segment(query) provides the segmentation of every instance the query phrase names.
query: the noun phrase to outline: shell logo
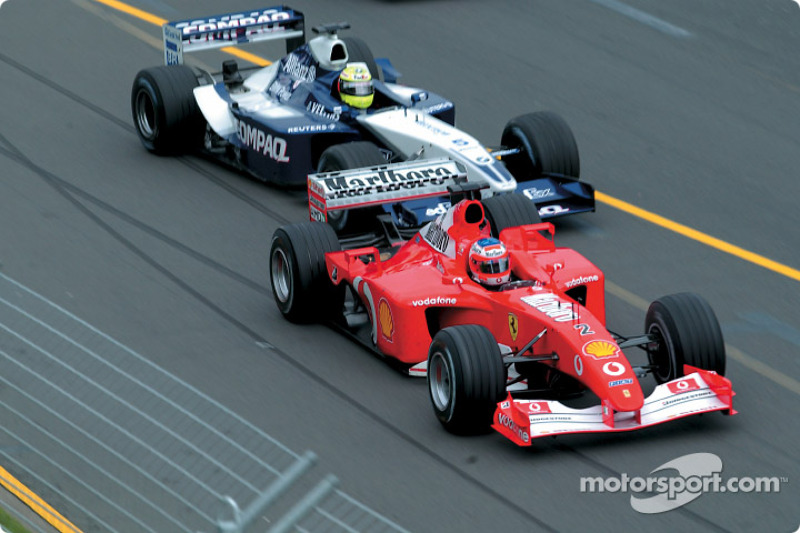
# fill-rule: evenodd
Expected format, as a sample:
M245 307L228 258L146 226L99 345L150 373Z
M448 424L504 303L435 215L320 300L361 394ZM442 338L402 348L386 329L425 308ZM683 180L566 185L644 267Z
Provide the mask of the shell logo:
M615 357L619 356L619 347L614 343L610 341L592 341L583 346L583 353L597 359Z
M379 307L378 312L380 328L381 332L386 339L391 342L394 329L392 313L388 303L386 299L382 298L379 303Z

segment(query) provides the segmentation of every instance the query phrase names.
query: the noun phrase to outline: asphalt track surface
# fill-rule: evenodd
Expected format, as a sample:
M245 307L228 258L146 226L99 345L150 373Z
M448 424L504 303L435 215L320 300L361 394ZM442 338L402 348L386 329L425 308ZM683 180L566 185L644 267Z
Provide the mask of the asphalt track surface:
M728 374L736 391L737 417L702 416L626 435L562 437L519 449L496 434L464 439L446 434L432 415L423 381L406 378L325 327L294 327L281 319L268 289L267 254L270 237L279 225L304 218L303 196L267 186L196 158L159 158L146 153L135 136L129 112L130 85L139 68L161 64L159 27L94 1L9 0L0 7L0 263L3 274L31 288L193 386L295 450L314 449L325 469L336 473L347 492L412 531L795 531L800 523L800 466L797 452L800 384L799 181L800 155L800 8L791 0L692 0L457 1L306 1L291 5L305 12L309 26L346 19L378 56L390 57L406 82L444 94L456 101L459 126L489 144L497 143L505 121L518 114L543 108L561 113L573 128L581 149L583 177L605 194L755 254L744 259L609 205L557 225L557 243L578 249L605 271L609 282L608 323L616 332L640 334L647 302L681 290L702 293L716 310L729 348ZM628 493L584 494L579 490L582 476L645 476L668 460L702 451L721 457L724 477L779 476L779 493L708 493L674 511L646 516L631 509ZM259 7L243 1L133 0L127 4L168 20ZM81 516L55 494L33 485L66 516ZM217 66L225 55L212 52L202 60Z

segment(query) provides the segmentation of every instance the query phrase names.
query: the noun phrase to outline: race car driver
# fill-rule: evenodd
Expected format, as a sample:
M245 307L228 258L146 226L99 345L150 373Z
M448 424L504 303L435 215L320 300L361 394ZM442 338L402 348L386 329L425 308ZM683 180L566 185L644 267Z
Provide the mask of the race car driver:
M368 68L365 63L350 63L341 72L337 81L337 88L341 101L347 105L357 109L367 109L373 104L374 92L372 77Z
M492 237L485 237L474 242L471 246L468 259L470 276L477 282L489 289L497 288L510 281L511 271L509 252L506 247L499 239Z

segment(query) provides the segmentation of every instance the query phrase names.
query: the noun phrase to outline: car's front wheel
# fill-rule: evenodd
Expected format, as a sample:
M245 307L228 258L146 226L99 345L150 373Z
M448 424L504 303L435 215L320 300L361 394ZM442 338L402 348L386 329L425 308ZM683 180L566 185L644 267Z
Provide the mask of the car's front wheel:
M535 204L525 197L519 194L504 194L487 198L482 201L484 208L486 218L490 225L492 236L499 237L501 231L507 228L524 225L541 223L541 219Z
M427 376L430 399L435 413L441 424L449 431L456 434L472 434L488 432L497 403L504 399L507 372L496 341L488 328L478 325L451 326L441 330L434 336L429 350Z
M509 121L502 132L501 145L511 149L519 149L519 153L502 158L507 168L517 181L526 181L538 178L548 174L555 174L578 179L580 175L580 165L577 143L569 126L563 118L554 112L542 111L521 115Z
M726 363L725 345L719 324L714 312L706 300L694 293L680 293L663 297L655 301L650 305L645 318L645 332L656 339L648 348L649 360L654 369L652 374L659 384L684 376L683 365L685 364L724 375Z

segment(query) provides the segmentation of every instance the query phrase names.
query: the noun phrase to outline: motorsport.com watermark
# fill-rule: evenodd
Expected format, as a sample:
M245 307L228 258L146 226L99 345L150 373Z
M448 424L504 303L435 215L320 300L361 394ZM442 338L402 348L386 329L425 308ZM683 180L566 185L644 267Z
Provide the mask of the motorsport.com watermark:
M580 477L580 493L620 493L631 492L630 502L633 509L643 514L654 514L669 511L685 505L705 493L780 493L782 483L788 483L788 478L775 476L767 477L732 477L725 479L721 476L722 462L719 456L709 453L696 453L682 456L661 465L644 477L632 477L625 473L618 477ZM653 475L667 469L677 471L677 475Z

